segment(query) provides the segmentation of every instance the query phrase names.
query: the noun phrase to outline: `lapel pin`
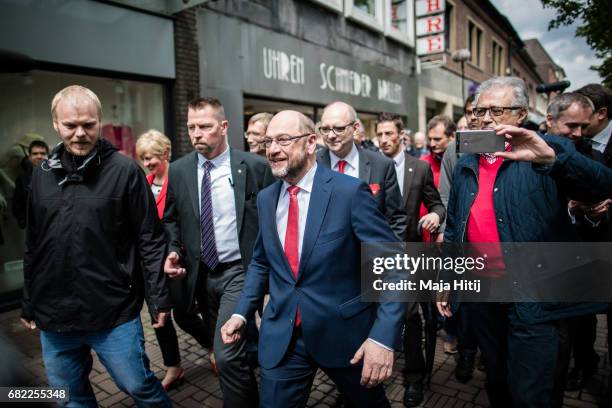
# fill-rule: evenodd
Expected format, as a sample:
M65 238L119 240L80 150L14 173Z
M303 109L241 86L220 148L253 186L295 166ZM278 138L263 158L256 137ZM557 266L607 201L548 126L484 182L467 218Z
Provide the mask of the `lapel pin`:
M242 170L240 169L238 169L238 173L242 173Z
M409 172L412 172L414 170L411 168L409 168Z

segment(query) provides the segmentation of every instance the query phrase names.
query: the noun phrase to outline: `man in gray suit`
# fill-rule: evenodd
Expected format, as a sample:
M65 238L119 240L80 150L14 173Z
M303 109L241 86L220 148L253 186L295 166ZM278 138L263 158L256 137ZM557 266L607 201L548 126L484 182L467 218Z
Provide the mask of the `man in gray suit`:
M258 156L229 148L227 141L228 124L222 104L216 98L199 98L189 103L187 123L189 135L195 151L172 163L170 167L166 206L163 220L169 240L168 255L164 269L171 278L187 277L173 285L172 297L186 313L202 313L213 340L214 350L225 407L257 407L258 398L256 381L246 359L246 344L244 340L230 345L224 344L220 336L220 328L231 316L241 292L258 229L256 198L258 192L274 180L266 161Z
M321 119L319 130L323 137L327 147L319 150L317 154L317 161L334 170L361 179L367 183L381 213L386 216L392 230L399 239L403 239L406 232L406 215L402 208L402 202L393 162L378 153L357 147L354 142L354 134L359 131L360 123L353 107L343 102L333 102L325 107Z

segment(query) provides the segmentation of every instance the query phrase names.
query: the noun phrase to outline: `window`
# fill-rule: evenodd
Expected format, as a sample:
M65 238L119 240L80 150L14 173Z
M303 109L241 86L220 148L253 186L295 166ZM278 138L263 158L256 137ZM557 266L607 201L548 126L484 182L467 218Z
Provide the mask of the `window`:
M482 67L482 55L483 35L483 31L476 24L471 21L468 21L468 49L470 50L471 56L470 62L478 67Z
M389 36L399 41L411 46L414 46L414 29L413 0L385 0L385 18L386 22L385 27L385 35Z
M492 67L491 71L493 75L504 75L505 70L504 61L504 53L503 48L497 41L493 40L492 43L492 57L491 59L492 63Z
M446 3L445 16L445 42L447 50L454 50L456 47L455 40L455 36L453 31L454 27L454 16L455 16L453 4L447 1Z
M342 8L342 4L343 0L311 0L311 1L322 5L330 9L335 11L342 12L343 6Z
M345 15L356 22L382 32L384 29L384 21L383 17L384 9L384 0L345 0Z

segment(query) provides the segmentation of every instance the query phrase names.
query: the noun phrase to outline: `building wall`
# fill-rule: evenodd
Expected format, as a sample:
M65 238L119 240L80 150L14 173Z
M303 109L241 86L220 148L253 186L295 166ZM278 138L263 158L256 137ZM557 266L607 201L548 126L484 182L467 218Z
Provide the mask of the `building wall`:
M173 97L175 105L175 120L176 128L175 132L176 136L173 147L175 157L179 157L192 151L193 149L188 136L186 124L188 102L199 95L199 70L198 49L196 27L196 9L192 8L183 11L174 15L175 19L175 43L176 65L176 79L173 91Z

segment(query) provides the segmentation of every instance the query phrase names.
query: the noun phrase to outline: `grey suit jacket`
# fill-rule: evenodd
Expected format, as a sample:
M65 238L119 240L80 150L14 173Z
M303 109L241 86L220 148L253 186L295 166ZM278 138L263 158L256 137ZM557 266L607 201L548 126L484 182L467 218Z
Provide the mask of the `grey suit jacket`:
M208 273L208 269L200 264L200 250L201 240L199 215L200 217L197 174L197 154L195 151L171 163L169 172L166 204L162 222L166 230L169 252L174 251L180 255L182 264L188 272L185 279L173 282L172 289L173 301L179 306L190 312L194 310L195 289L198 273ZM275 181L265 159L253 154L230 148L230 162L233 182L239 245L243 265L246 270L251 258L253 248L259 227L257 214L256 199L258 192Z
M393 161L383 156L379 153L364 149L358 148L359 158L359 179L367 183L370 187L377 205L378 210L386 217L392 230L399 239L403 239L406 233L406 215L402 208L402 201ZM317 151L317 161L329 168L331 164L330 154L328 149L324 148Z

